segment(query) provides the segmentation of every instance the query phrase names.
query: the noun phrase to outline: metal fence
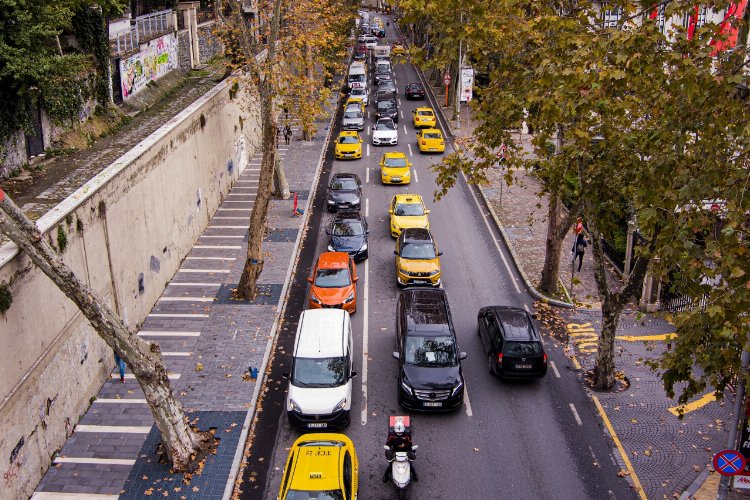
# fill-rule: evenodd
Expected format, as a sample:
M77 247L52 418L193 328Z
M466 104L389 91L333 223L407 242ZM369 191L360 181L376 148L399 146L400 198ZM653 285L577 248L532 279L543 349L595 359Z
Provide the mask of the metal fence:
M705 295L697 299L687 296L671 296L663 297L661 303L661 309L670 312L684 312L692 310L696 308L704 309L707 305L708 297Z
M110 38L110 43L113 56L117 56L138 50L140 44L157 37L174 29L172 25L172 10L165 10L136 17L135 22L129 31L125 32L119 33Z

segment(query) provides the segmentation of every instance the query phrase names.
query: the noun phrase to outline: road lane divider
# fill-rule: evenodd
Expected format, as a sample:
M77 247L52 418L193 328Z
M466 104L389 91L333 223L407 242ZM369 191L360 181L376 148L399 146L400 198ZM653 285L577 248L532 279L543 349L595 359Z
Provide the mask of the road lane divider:
M370 181L370 169L368 166L366 169L366 183L369 183Z
M370 146L368 143L366 146L366 154L369 158L370 154Z
M577 424L582 427L582 421L580 417L574 404L570 402L569 406L572 412Z
M413 169L412 169L415 180L415 182L419 183L418 176L416 168L415 168Z
M473 412L469 396L466 381L464 378L464 403L465 411L467 416L471 417L473 416Z
M407 143L407 145L409 152L409 156L413 156L413 154L412 147L410 143Z
M560 378L561 377L559 372L554 361L550 360L549 362L550 366L552 369L556 378Z
M404 135L407 135L408 133L407 129L405 124L403 124Z
M615 431L598 398L594 395L592 398L601 418L621 456L623 462L626 468L633 485L632 485L641 500L649 500L643 488L631 462Z

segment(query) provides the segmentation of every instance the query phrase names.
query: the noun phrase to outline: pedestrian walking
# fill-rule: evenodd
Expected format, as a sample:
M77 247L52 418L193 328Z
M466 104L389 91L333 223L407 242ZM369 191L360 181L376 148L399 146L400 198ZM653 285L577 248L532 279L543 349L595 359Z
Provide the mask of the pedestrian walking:
M287 146L290 145L290 141L292 136L292 131L290 126L287 122L284 129L284 133L285 143Z
M577 234L572 251L573 255L573 266L577 257L579 259L578 270L580 273L585 249L588 244L588 239L584 236L583 232Z
M275 144L276 148L278 148L280 143L279 141L281 132L281 127L277 125L276 130L276 135Z
M125 371L126 367L125 363L115 351L114 355L117 366L118 365L120 377L121 382L124 383L125 381Z
M286 104L284 104L283 107L283 111L285 115L285 119L288 120L289 116L289 110Z

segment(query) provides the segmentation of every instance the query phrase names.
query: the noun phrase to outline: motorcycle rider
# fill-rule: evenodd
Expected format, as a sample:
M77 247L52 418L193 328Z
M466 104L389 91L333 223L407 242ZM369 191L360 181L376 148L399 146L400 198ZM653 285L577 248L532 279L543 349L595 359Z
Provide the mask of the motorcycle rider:
M389 433L388 437L385 444L390 448L391 453L400 452L406 452L411 454L412 450L412 441L410 436L405 433L405 426L403 422L397 421L394 426L394 434ZM391 475L391 462L388 463L382 479L384 483L390 479ZM409 460L410 468L410 475L414 481L418 481L418 477L415 468L414 468L412 459Z

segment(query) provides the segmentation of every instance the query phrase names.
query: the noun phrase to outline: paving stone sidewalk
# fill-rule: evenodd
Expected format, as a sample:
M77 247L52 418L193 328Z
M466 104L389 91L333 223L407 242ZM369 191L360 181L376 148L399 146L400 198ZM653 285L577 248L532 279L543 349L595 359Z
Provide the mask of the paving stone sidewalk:
M139 333L144 339L159 343L175 391L192 421L201 429L216 428L221 441L216 455L208 459L203 474L188 485L169 475L164 465L157 463L154 454L158 438L148 406L135 379L128 373L123 384L115 369L37 487L33 499L60 498L60 494L73 494L76 499L90 495L104 495L96 498L142 498L150 495L180 498L222 498L238 446L243 446L241 431L248 410L252 410L256 380L249 377L250 368L261 368L274 333L272 329L284 299L282 295L305 219L293 216L291 200L272 200L269 210L267 235L264 240L264 269L259 281L260 292L254 301L231 300L231 290L237 286L246 254L249 218L258 184L261 156L257 151L144 322ZM312 141L302 141L295 120L291 120L295 136L290 146L279 146L279 153L291 191L298 193L300 208L305 209L319 168L318 160L323 150L336 102L332 102L327 116L316 123L318 132ZM92 161L96 161L98 153L92 151Z
M626 374L630 384L629 389L614 393L588 393L598 400L619 439L647 498L674 498L689 490L688 498L706 481L698 493L700 498L716 497L716 479L707 473L714 453L726 447L728 434L727 423L733 421L732 410L733 394L727 394L725 402L717 403L708 391L697 399L681 421L676 414L677 402L666 395L659 376L645 364L645 360L657 358L668 345L669 336L675 328L657 315L642 315L632 303L621 316L616 344L616 366ZM510 243L516 264L528 281L537 287L543 266L546 234L547 197L541 194L541 183L528 172L514 172L515 182L509 188L502 177L504 172L498 168L488 172L489 184L479 187L486 200L494 209L506 241ZM567 331L558 341L563 344L579 376L594 367L597 340L601 329L600 303L594 278L592 253L587 251L581 273L575 272L572 291L577 307L573 309L560 309L559 313L565 322ZM571 293L571 255L574 239L572 229L564 242L560 266L561 278L567 291ZM465 109L460 129L452 128L455 137L472 136L474 124L466 119ZM514 132L526 155L532 154L531 136ZM615 451L623 471L627 472L628 467L620 453ZM609 268L608 279L616 281L620 278ZM750 496L735 492L729 498L746 498Z

